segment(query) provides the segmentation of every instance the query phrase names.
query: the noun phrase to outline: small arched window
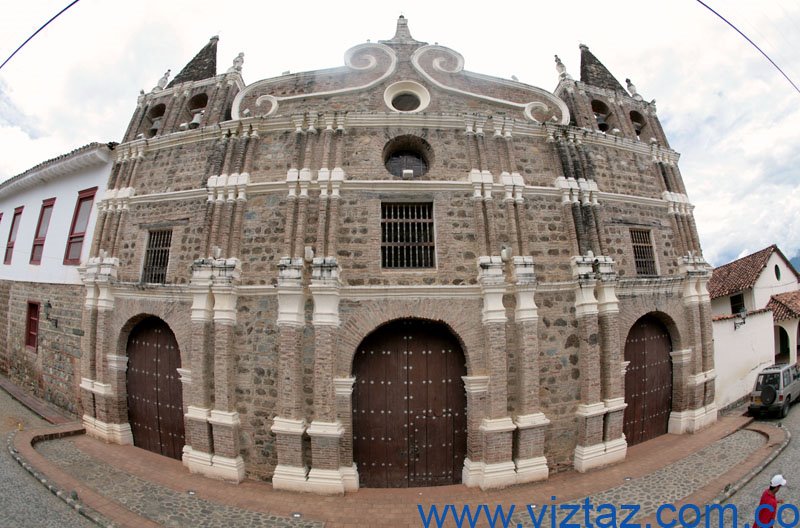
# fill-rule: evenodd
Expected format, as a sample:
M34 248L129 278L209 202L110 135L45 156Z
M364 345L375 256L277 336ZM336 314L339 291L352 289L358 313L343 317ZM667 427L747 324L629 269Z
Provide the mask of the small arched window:
M208 96L203 92L192 97L187 104L187 127L191 129L199 128L208 102ZM180 126L183 130L183 125Z
M591 104L592 111L594 115L598 129L602 132L607 132L610 128L609 120L610 114L610 110L606 104L598 100L593 100Z
M433 154L431 146L422 138L411 135L403 135L395 138L388 142L384 148L383 157L386 169L394 176L402 178L417 178L426 174L433 161Z
M158 134L163 124L163 119L166 107L165 104L161 103L151 108L147 114L147 126L145 132L146 137L151 138Z
M639 112L635 111L630 111L630 119L633 125L634 129L637 139L640 138L642 132L646 125L646 122L644 118Z

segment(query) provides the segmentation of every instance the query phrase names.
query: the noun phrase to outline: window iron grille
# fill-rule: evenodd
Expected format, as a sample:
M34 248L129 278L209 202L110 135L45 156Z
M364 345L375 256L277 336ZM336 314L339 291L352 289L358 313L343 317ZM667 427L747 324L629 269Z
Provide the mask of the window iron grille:
M435 241L432 203L381 203L381 226L382 232L381 243L381 260L383 268L397 269L420 268L435 268Z
M653 248L651 240L650 231L637 229L630 229L631 237L634 255L635 265L637 275L644 276L656 276L657 272Z
M167 269L168 265L172 234L171 230L149 231L148 242L145 254L145 261L143 269L142 278L142 283L151 283L162 284L166 282Z

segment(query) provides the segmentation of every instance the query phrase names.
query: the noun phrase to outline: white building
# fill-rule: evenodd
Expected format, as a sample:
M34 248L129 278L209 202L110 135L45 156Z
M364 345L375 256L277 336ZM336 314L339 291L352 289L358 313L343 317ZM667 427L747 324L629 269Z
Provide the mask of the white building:
M83 298L85 292L78 269L89 253L97 215L95 203L103 197L111 169L113 144L92 143L61 156L44 162L0 184L0 305L4 314L0 319L0 372L36 395L74 412L80 381L79 373Z
M797 363L798 323L800 319L800 276L777 246L773 245L715 269L709 284L712 312L716 373L716 398L719 407L724 407L749 394L759 370L775 363Z

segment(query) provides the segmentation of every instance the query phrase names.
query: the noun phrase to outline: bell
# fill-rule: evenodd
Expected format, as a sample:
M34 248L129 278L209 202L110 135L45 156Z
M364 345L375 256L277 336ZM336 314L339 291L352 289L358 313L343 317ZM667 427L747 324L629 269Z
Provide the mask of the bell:
M195 113L190 123L189 124L189 128L192 129L199 128L200 124L202 118L203 112L199 112Z
M163 118L159 117L155 119L154 120L149 131L154 135L160 128L162 123L162 119Z

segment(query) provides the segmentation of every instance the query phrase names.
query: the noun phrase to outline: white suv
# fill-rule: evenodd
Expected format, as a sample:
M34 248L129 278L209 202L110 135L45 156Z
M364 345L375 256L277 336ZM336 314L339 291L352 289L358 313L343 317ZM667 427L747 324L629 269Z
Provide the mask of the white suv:
M755 416L764 411L778 412L782 418L787 416L791 403L800 400L800 369L798 365L776 364L762 370L757 377L754 389L751 393L748 409L751 415Z

